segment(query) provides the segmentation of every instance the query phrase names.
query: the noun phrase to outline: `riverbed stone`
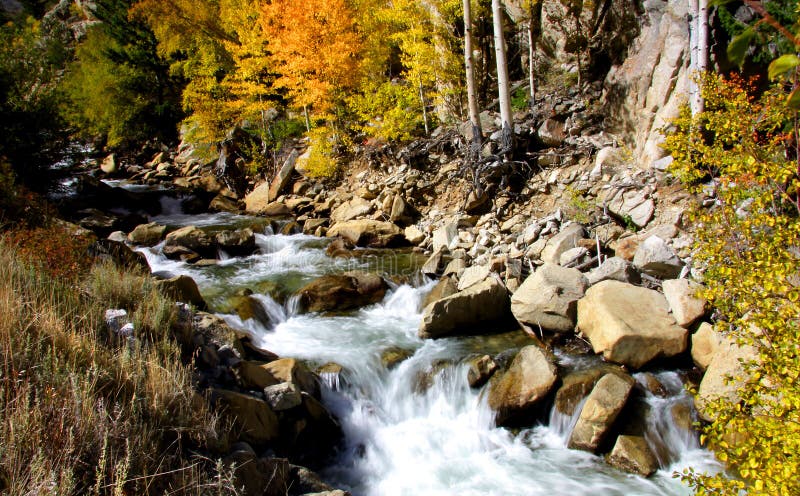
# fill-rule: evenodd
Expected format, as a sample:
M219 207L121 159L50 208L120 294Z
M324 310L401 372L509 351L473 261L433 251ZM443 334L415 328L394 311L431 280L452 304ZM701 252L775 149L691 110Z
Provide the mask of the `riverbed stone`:
M642 476L647 477L655 473L659 465L655 455L652 451L645 438L640 436L620 435L607 459L609 464L621 470Z
M266 402L255 397L237 392L223 389L211 389L211 397L225 406L228 413L232 415L235 423L241 431L241 439L256 446L263 446L276 439L280 434L279 418Z
M511 299L511 310L517 320L532 327L560 333L573 331L575 326L577 305L577 301L583 296L588 286L588 282L578 269L566 268L550 263L545 263L523 282L521 286L515 291Z
M707 406L710 402L718 398L724 398L733 403L737 402L739 397L738 392L748 377L742 362L758 361L759 357L757 350L751 346L739 346L731 337L721 336L711 361L706 369L694 400L699 415L703 420L711 422L716 418L716 414Z
M563 377L560 385L555 396L555 407L558 412L571 417L575 412L576 408L580 403L592 390L598 381L604 376L610 373L625 375L621 367L609 364L599 364L601 365L586 369L574 371Z
M356 246L382 248L396 246L400 244L405 240L401 229L393 223L367 219L335 223L327 232L326 237L335 237L339 236Z
M490 383L489 389L488 404L496 413L496 422L498 426L510 426L522 423L529 423L532 419L528 417L542 401L546 398L556 385L558 377L554 358L551 353L537 345L529 345L524 347L518 352L505 372L501 374L495 374Z
M295 170L295 166L298 156L297 150L292 150L292 151L285 161L269 186L268 193L268 200L273 201L277 199L280 194L289 184L292 174Z
M412 225L405 228L404 233L405 238L410 244L414 245L418 245L422 243L425 239L425 233L416 226Z
M458 237L458 218L447 219L444 224L433 232L432 245L433 251L437 252L443 249L450 249L451 246Z
M177 301L190 304L200 310L205 310L207 306L206 302L202 296L196 283L191 277L184 275L180 275L172 278L159 280L154 281L154 286L167 296Z
M632 378L623 378L616 374L606 374L597 382L585 402L569 440L568 447L572 449L579 449L595 453L613 425L617 417L624 407L632 390L634 382Z
M359 272L349 272L351 273L325 275L309 283L298 291L302 308L309 312L343 311L357 308L382 301L388 289L388 284L378 275Z
M554 236L547 241L540 255L542 261L554 264L559 264L561 255L568 250L577 247L580 240L584 238L585 230L581 224L577 223L571 223Z
M371 202L360 197L355 197L350 200L345 202L333 210L330 216L333 222L342 222L351 221L357 218L368 214L372 211L373 207Z
M641 228L645 227L653 217L655 210L655 202L650 196L649 191L640 189L618 189L609 197L605 201L608 210L611 214L624 221L633 223L636 227Z
M663 281L662 286L663 293L670 307L673 316L678 324L682 327L688 328L705 313L705 300L697 297L696 293L702 286L686 279L671 279Z
M184 247L206 258L216 258L216 248L212 240L206 233L195 226L185 226L166 235L165 247Z
M270 362L259 362L247 360L242 360L237 366L236 371L243 387L249 389L261 391L265 388L281 383L281 381L275 377L265 365Z
M315 398L320 399L320 386L317 378L304 364L297 360L292 358L283 358L260 365L279 382L290 382L294 384L303 392Z
M427 295L423 301L422 308L426 308L429 304L457 293L458 289L456 284L451 277L444 276Z
M251 192L245 196L244 200L246 212L253 215L270 215L265 212L272 203L269 193L270 185L267 181L259 185Z
M152 246L159 243L166 233L166 226L153 222L146 224L141 224L137 226L128 234L127 238L132 244L148 246Z
M602 353L606 360L636 368L639 368L657 357L671 357L683 352L687 344L687 330L678 326L673 317L669 313L669 307L663 295L655 291L612 280L607 280L592 286L578 302L577 328L591 343L595 353Z
M234 230L217 232L214 239L218 247L231 256L246 256L251 254L256 251L257 247L254 232L249 228Z
M594 268L585 275L590 285L594 285L605 280L615 280L627 283L638 284L641 280L640 276L633 267L631 263L620 257L615 256L607 259L598 267Z
M490 273L490 269L488 265L474 265L469 267L465 268L459 279L458 288L461 291L486 279ZM460 258L455 260L461 260Z
M489 355L477 355L468 358L466 362L468 366L467 375L467 380L471 388L478 388L482 386L488 381L498 368L498 366Z
M268 386L263 389L266 402L270 405L274 412L278 412L291 409L302 404L302 398L301 393L297 386L290 382L283 382L281 383Z
M714 328L712 324L703 321L692 336L691 343L691 353L693 361L698 368L705 371L713 359L722 340L721 336Z
M509 297L503 284L494 277L490 277L481 282L455 294L436 301L425 307L418 334L422 339L442 337L455 334L473 334L481 331L486 332L488 326L506 320L510 315Z

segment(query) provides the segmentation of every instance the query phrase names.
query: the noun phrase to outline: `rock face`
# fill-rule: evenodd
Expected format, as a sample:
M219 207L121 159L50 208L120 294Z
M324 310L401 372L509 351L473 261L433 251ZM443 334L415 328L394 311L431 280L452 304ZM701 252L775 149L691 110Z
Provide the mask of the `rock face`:
M650 448L645 438L638 436L620 435L607 459L610 464L624 471L647 477L653 474L658 468L658 462L654 454Z
M677 325L671 315L666 301L662 295L655 291L608 279L590 288L578 303L578 318L577 327L590 341L595 352L602 353L606 360L636 368L641 367L656 357L670 357L685 351L687 343L687 331Z
M329 229L326 235L328 237L333 237L340 236L354 245L365 247L388 247L395 246L403 242L404 238L403 233L399 227L394 224L387 222L372 220L353 220L345 222L339 222Z
M244 199L246 212L255 215L265 215L264 211L271 202L269 194L270 188L270 184L265 182L256 187L253 191L246 195Z
M380 302L386 294L389 285L379 276L372 274L354 272L340 275L327 275L316 279L299 290L301 304L304 309L310 312L322 312L334 310L348 310Z
M422 338L435 338L455 334L475 333L488 325L505 319L510 315L508 294L504 286L496 279L492 277L465 290L436 301L427 306L424 311L418 334Z
M663 280L662 288L666 299L672 311L673 316L678 324L683 327L688 327L705 313L705 301L694 296L700 286L685 279Z
M206 309L206 303L199 291L198 287L194 280L190 277L185 275L180 275L173 278L162 280L156 280L154 284L158 288L168 297L173 298L177 301L190 304L201 310Z
M513 425L519 422L525 415L530 413L541 401L545 399L555 386L558 378L553 356L548 352L536 345L529 345L521 349L514 358L507 371L499 376L496 374L490 383L488 401L489 405L496 413L496 425Z
M633 263L641 272L663 279L673 279L679 276L684 264L678 257L674 251L664 240L657 236L650 236L643 242L638 247L634 256Z
M288 186L292 173L294 172L295 166L298 156L297 150L293 150L282 166L270 185L268 191L268 199L270 202L276 200L282 191Z
M625 405L635 382L629 378L623 378L616 374L606 374L595 385L585 402L577 422L568 442L568 448L577 449L593 452L597 450Z
M747 346L741 347L728 338L722 337L706 370L695 397L695 405L699 415L703 420L710 421L714 420L715 416L707 407L708 403L717 398L725 398L735 403L738 397L737 391L743 384L742 380L729 381L725 378L741 377L745 378L745 372L741 361L749 362L758 359L758 354L755 348Z
M119 167L118 163L116 159L116 155L112 153L103 160L100 165L100 169L106 174L113 175L119 171Z
M574 328L576 319L577 301L584 296L588 283L584 276L576 269L564 268L554 264L546 263L529 276L514 293L511 299L511 310L516 319L535 328L541 326L542 329L558 332L571 332Z
M147 224L142 224L136 227L128 234L127 238L131 243L139 245L152 246L160 242L166 231L166 226L160 225L156 223L149 223Z

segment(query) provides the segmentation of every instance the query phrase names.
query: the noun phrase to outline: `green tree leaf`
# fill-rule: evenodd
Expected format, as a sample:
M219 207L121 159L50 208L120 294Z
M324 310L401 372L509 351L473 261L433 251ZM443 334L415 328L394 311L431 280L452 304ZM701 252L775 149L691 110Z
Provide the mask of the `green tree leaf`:
M794 69L800 65L800 58L792 54L786 54L774 60L770 63L768 71L769 79L773 80L791 70Z
M749 27L738 35L734 37L728 46L727 51L728 58L733 62L739 65L743 64L746 53L749 46L756 33L754 29Z

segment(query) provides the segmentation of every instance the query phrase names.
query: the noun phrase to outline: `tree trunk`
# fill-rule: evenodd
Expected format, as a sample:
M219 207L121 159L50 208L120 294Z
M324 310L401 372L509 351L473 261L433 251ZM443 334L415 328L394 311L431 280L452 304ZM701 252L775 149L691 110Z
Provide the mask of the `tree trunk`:
M469 118L473 127L473 141L480 141L482 138L482 131L479 112L477 96L477 91L475 81L473 52L472 41L472 29L471 0L463 0L463 15L465 28L464 33L464 52L467 92L468 98Z
M513 119L511 109L510 89L503 26L503 13L500 0L492 0L493 23L498 85L499 99L499 104L503 131L513 135Z
M689 33L690 55L690 83L689 92L690 106L692 115L697 115L702 107L702 99L697 82L697 78L699 74L698 67L699 43L698 21L699 19L699 4L698 0L689 0Z
M426 103L425 101L423 87L421 77L418 82L418 87L420 100L422 108L423 117L425 133L426 137L430 134Z
M529 108L534 109L536 102L535 58L536 50L536 46L541 35L542 1L529 0L529 10L530 18L528 26L529 62Z

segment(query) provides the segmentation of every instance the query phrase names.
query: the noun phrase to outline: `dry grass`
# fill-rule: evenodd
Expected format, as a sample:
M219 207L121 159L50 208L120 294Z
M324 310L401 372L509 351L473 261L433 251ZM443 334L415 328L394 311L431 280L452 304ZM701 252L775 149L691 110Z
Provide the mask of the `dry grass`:
M147 277L105 265L94 267L86 280L58 281L20 261L15 250L0 239L0 491L12 494L235 494L229 471L211 458L228 444L218 433L225 430L204 399L193 392L190 367L180 362L181 354L170 333L175 317L174 305L159 294ZM126 308L136 327L136 339L131 342L112 339L104 328L102 317L106 308Z

